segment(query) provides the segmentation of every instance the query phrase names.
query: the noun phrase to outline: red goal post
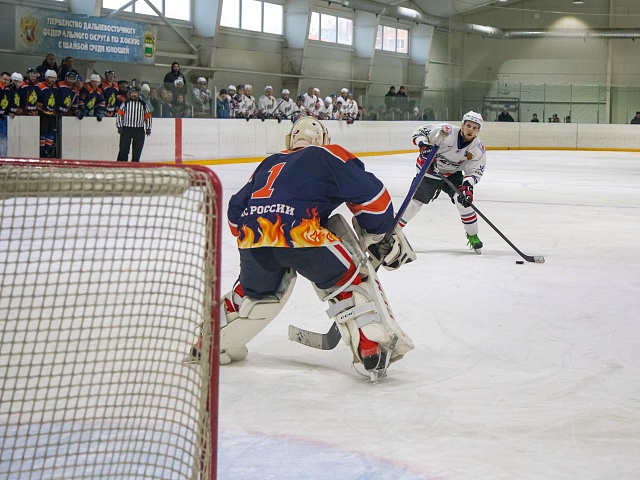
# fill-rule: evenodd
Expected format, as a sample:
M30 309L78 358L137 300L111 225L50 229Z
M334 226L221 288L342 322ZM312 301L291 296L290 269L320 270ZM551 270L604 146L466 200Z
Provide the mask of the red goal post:
M217 454L220 267L222 186L215 174L206 167L183 165L0 158L0 478L154 478L216 479ZM194 364L182 362L201 332L203 340L202 359Z

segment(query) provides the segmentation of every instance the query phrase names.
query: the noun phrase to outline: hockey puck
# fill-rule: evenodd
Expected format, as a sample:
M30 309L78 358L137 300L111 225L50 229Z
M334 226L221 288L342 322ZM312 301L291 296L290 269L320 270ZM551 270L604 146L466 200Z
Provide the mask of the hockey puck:
M524 264L524 261L520 260L519 260L514 263L519 264L521 265Z

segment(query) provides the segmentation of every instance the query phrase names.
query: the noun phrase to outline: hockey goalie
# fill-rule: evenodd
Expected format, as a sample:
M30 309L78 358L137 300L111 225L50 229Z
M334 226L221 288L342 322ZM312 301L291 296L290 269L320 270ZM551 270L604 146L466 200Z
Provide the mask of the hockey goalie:
M263 160L244 187L230 199L228 210L229 227L237 240L240 257L240 275L235 287L223 297L221 304L220 363L225 364L246 358L248 351L245 345L276 317L290 297L298 273L312 282L320 299L328 303L327 315L333 319L344 341L351 348L354 363L361 363L374 381L384 376L389 363L398 359L414 348L411 340L396 322L376 273L377 265L393 270L416 258L400 228L395 228L392 235L386 235L394 224L392 199L381 181L365 169L362 161L339 145L331 145L327 129L320 121L311 117L303 117L295 123L286 139L286 149ZM355 233L342 216L330 214L345 202L354 217ZM196 344L190 354L197 359L199 352Z

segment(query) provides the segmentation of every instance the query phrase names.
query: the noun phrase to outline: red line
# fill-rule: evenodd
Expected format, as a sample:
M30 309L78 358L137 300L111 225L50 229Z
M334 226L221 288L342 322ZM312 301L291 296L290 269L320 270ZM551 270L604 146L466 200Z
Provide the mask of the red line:
M176 164L182 164L182 118L175 118L175 160Z

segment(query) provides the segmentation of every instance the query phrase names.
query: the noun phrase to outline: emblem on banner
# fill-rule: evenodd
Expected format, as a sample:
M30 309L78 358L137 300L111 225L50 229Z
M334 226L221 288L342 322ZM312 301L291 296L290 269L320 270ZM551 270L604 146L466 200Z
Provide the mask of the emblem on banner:
M38 27L38 20L30 15L26 17L21 17L20 22L20 29L22 33L21 36L27 45L32 45L36 43L36 34Z
M153 33L149 32L145 32L143 39L144 41L144 57L150 58L154 56L155 50L155 37Z

